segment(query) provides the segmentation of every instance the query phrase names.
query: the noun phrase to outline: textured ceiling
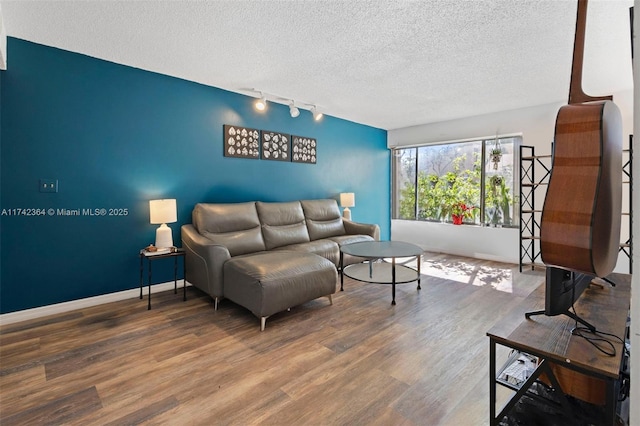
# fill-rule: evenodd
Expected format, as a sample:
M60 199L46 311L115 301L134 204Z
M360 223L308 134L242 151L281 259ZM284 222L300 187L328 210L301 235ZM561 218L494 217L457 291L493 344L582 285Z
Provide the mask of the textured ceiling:
M248 95L247 89L255 88L272 95L316 105L326 114L385 129L391 129L567 100L568 94L577 0L535 0L323 1L0 1L7 35ZM594 96L632 89L629 11L633 0L590 0L588 14L584 80L585 92ZM11 52L8 52L8 70L11 66Z

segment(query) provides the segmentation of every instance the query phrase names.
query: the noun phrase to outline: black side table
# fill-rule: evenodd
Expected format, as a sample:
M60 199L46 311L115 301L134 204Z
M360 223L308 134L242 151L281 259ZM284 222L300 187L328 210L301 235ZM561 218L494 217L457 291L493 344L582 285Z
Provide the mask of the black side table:
M184 249L179 248L174 252L164 252L160 254L156 254L153 252L146 252L144 249L140 251L139 255L140 259L140 299L143 298L142 290L143 286L143 273L144 269L143 260L147 258L148 270L148 310L152 309L150 300L151 296L152 272L152 261L172 257L174 260L174 294L177 294L177 281L178 261L178 257L183 257L183 275L184 279L183 284L183 301L186 301L186 270L185 253Z

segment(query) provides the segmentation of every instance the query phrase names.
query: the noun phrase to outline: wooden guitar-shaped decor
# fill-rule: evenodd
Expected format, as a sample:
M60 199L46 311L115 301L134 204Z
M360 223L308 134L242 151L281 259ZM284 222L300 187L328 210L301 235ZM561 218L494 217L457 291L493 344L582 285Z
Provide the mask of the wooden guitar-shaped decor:
M540 234L542 260L547 265L601 277L609 275L615 267L618 255L621 221L622 177L622 126L621 115L611 96L603 97L590 97L583 92L581 85L587 10L587 0L578 0L577 19L569 99L569 104L559 110L556 120L552 171L542 213Z

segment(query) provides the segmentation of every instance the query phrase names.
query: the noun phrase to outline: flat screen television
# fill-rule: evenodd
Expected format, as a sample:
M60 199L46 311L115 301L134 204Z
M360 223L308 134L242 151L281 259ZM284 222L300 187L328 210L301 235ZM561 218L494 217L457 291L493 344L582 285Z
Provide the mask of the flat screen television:
M545 290L545 310L529 312L524 314L527 319L535 315L545 315L550 316L565 315L579 322L588 328L592 332L596 331L595 327L580 317L570 310L575 302L589 285L595 277L592 275L576 272L554 267L547 267L546 271Z

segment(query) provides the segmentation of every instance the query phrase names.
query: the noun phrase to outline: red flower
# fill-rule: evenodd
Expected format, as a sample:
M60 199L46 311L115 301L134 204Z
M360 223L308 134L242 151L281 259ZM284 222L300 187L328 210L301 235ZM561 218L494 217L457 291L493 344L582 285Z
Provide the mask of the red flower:
M472 217L472 213L474 209L478 208L474 206L468 206L464 203L458 203L453 206L452 210L452 214L456 216L460 216L464 218L468 218Z

